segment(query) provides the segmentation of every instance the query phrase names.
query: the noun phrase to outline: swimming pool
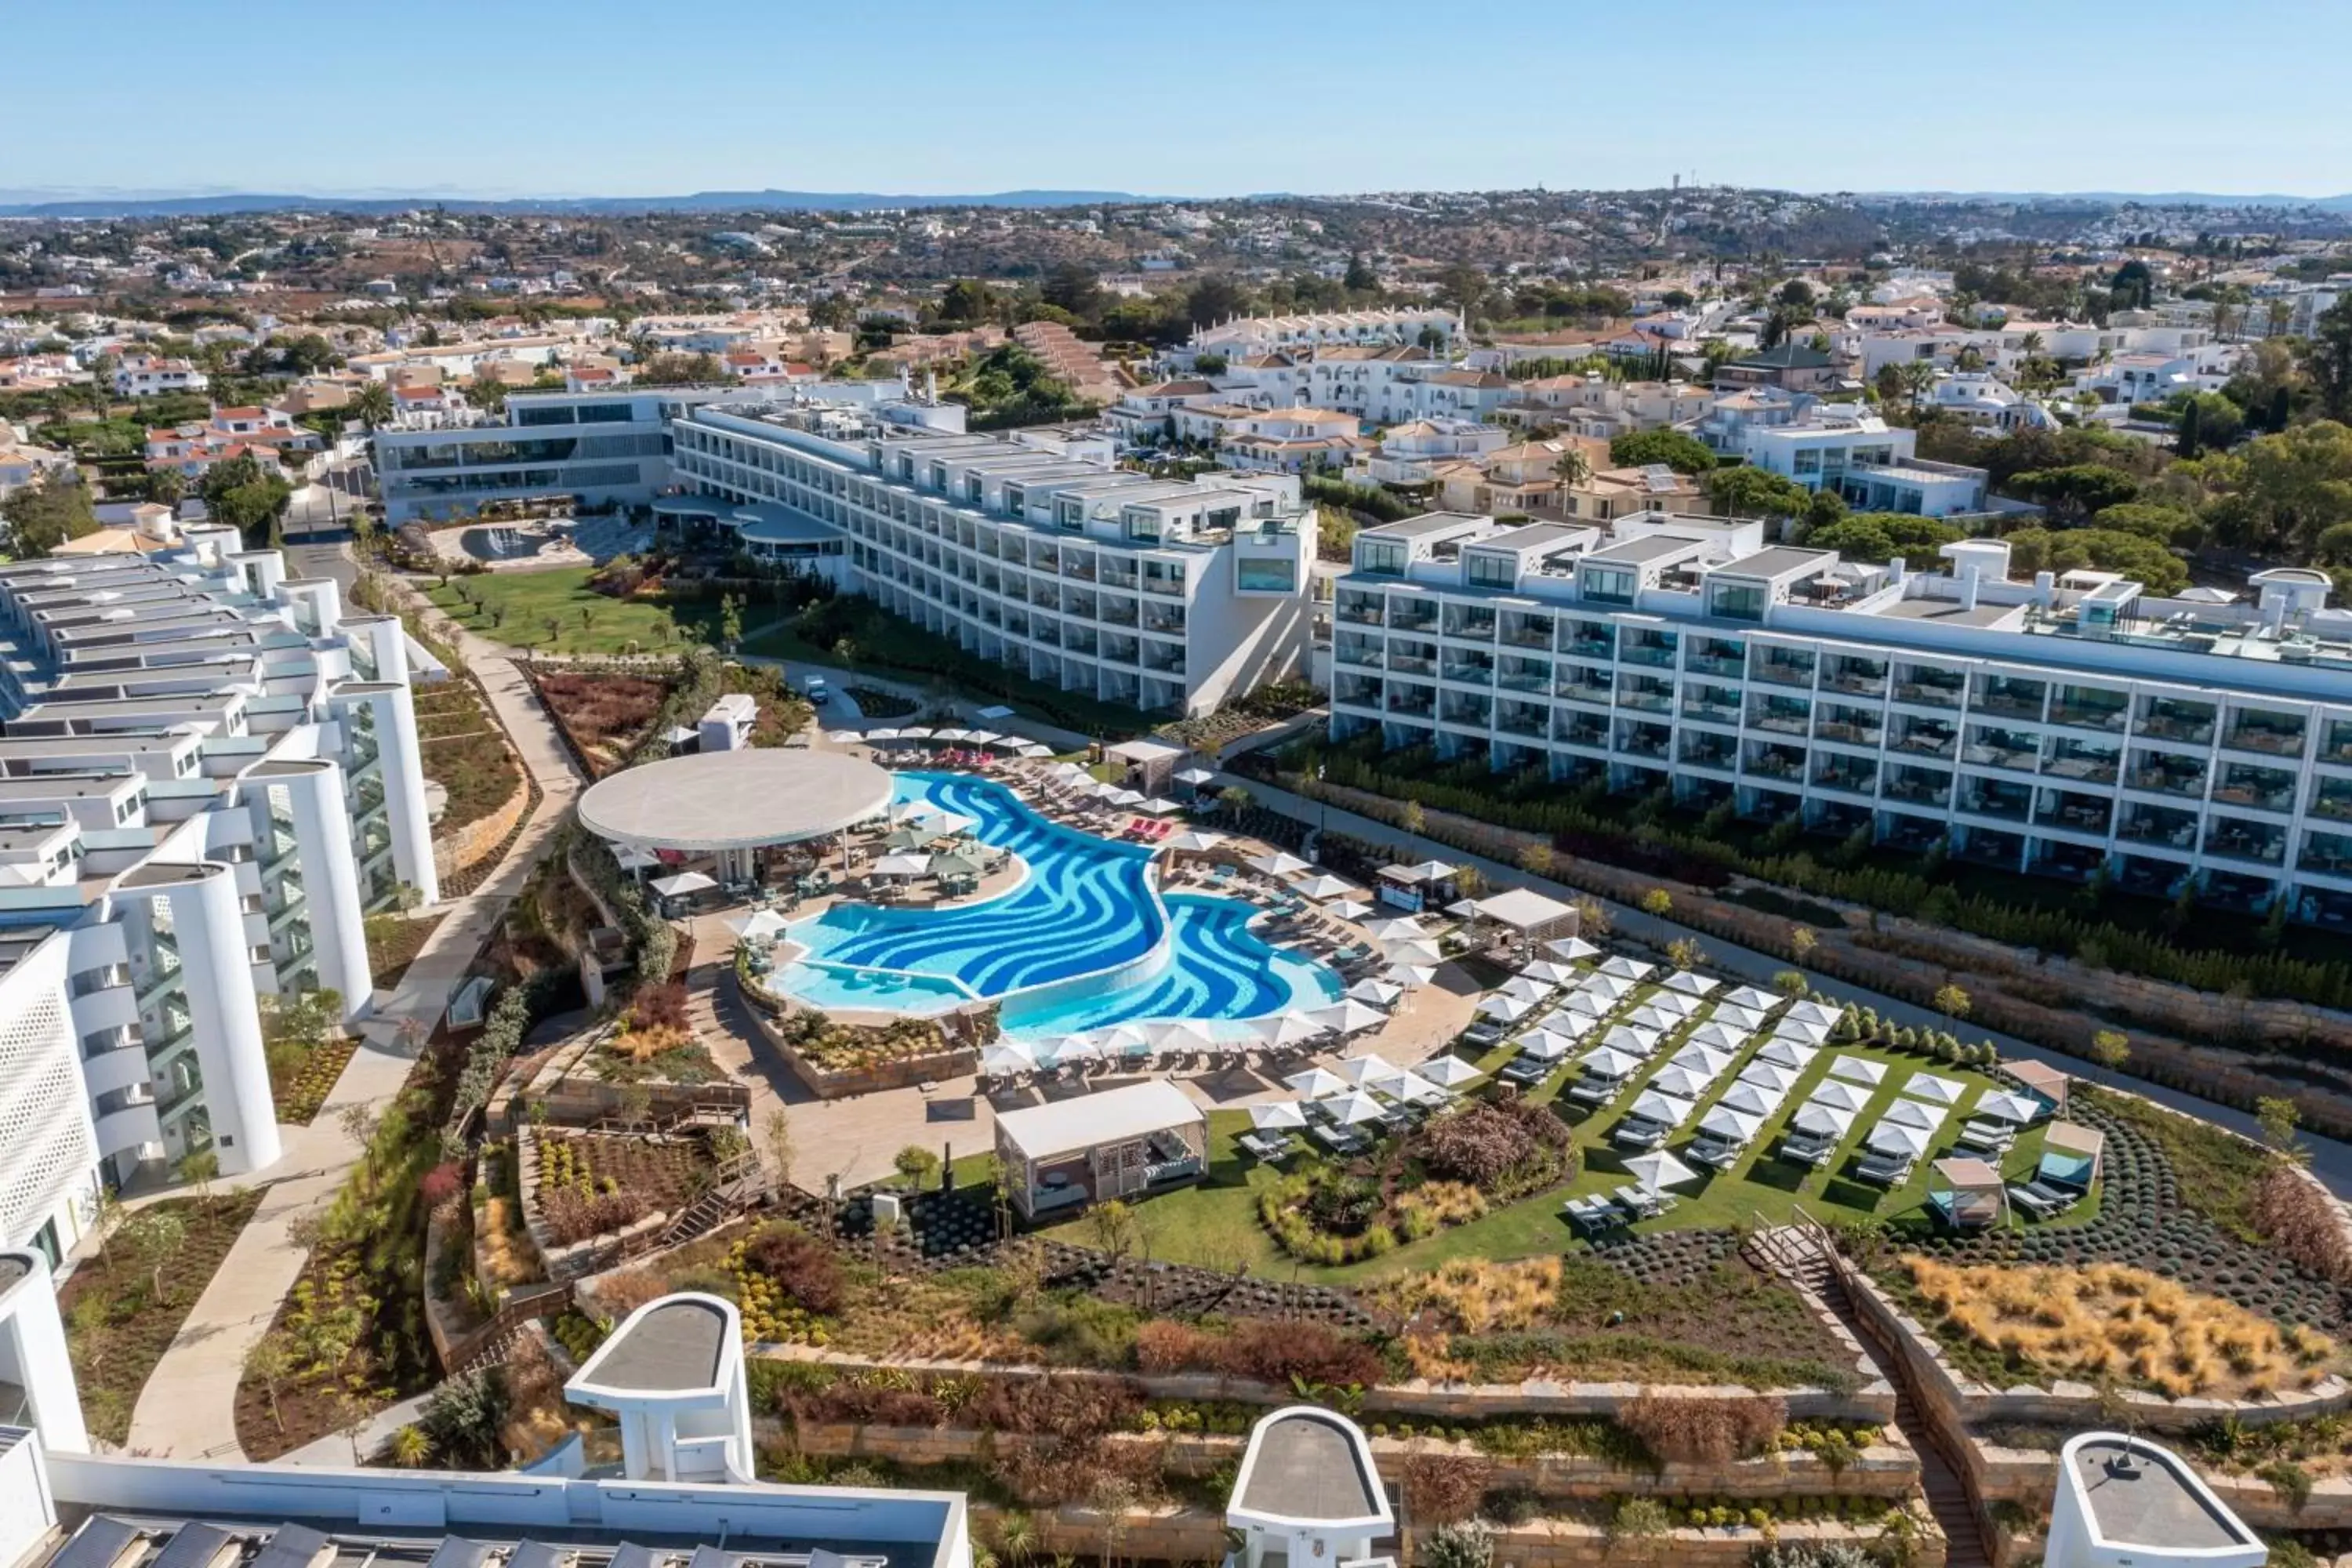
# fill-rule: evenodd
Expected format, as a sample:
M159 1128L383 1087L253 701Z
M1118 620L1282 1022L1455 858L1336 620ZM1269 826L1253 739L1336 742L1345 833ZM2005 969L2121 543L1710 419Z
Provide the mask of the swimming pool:
M1010 1036L1057 1035L1146 1019L1237 1020L1332 1002L1342 991L1329 967L1271 944L1246 928L1256 908L1228 898L1154 892L1147 847L1097 837L1046 821L998 783L961 774L902 771L894 779L898 801L929 804L970 817L982 842L1011 850L1025 863L1028 874L1013 889L985 901L942 910L842 903L785 932L805 953L777 972L779 987L817 1006L934 1013L972 998L1003 998L1003 1030Z

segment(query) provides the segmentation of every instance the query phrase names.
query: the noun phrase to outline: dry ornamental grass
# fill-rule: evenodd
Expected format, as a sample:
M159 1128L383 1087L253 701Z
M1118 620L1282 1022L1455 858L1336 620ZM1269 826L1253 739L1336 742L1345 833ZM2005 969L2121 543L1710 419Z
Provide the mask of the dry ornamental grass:
M2111 1378L2154 1388L2167 1395L2258 1396L2316 1384L2336 1356L2335 1342L2304 1326L2286 1329L2219 1298L2192 1293L2173 1281L2118 1264L2102 1263L2081 1268L1950 1266L1916 1255L1901 1259L1916 1290L1941 1315L1943 1327L2043 1373L2093 1380Z

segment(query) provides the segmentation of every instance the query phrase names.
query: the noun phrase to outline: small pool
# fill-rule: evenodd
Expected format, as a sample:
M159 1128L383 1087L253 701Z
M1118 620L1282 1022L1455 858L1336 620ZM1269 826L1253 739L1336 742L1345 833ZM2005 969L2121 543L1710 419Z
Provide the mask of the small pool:
M1013 1037L1064 1034L1146 1019L1239 1020L1329 1003L1342 994L1339 976L1326 965L1269 943L1247 928L1256 908L1244 901L1194 894L1169 894L1163 903L1151 888L1151 849L1071 830L1041 817L1000 784L959 773L903 772L894 777L897 800L932 804L971 818L981 841L1013 851L1029 869L1020 885L993 899L945 910L845 903L793 925L785 935L804 952L777 973L778 987L817 1006L930 1013L975 997L1004 997L1003 1028ZM1139 973L1124 982L1114 973L1130 965ZM1164 963L1156 961L1163 934L1169 942Z

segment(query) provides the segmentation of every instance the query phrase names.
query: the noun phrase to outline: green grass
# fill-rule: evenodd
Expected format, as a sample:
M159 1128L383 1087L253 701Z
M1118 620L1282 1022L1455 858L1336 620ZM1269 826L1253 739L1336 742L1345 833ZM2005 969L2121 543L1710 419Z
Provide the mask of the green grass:
M1933 1162L1951 1152L1966 1120L1990 1081L1979 1072L1875 1047L1847 1045L1832 1048L1884 1064L1889 1069L1833 1161L1819 1171L1774 1159L1782 1125L1828 1074L1830 1049L1815 1058L1738 1164L1678 1189L1676 1207L1636 1229L1656 1231L1786 1222L1800 1209L1826 1225L1874 1217L1899 1232L1923 1230L1932 1223L1926 1203ZM1507 1260L1576 1249L1580 1246L1559 1212L1565 1197L1612 1190L1630 1179L1607 1134L1677 1044L1713 1011L1705 1007L1684 1026L1612 1101L1572 1122L1586 1164L1575 1182L1495 1209L1481 1218L1360 1263L1331 1268L1297 1262L1276 1248L1256 1218L1257 1191L1279 1176L1240 1153L1234 1140L1250 1125L1246 1111L1211 1112L1210 1170L1202 1184L1139 1205L1155 1259L1230 1268L1244 1263L1254 1276L1351 1284L1465 1256ZM1891 1192L1863 1184L1846 1174L1867 1133L1913 1076L1923 1071L1958 1079L1965 1086L1908 1181ZM2039 1163L2043 1133L2039 1127L2021 1136L2001 1163L2005 1176L2021 1181ZM1535 1103L1552 1103L1576 1076L1575 1059L1528 1092ZM1702 1114L1760 1048L1759 1042L1738 1055L1699 1106ZM1085 1246L1092 1239L1084 1215L1049 1227L1046 1233ZM2100 1194L2095 1192L2062 1223L2085 1225L2098 1215ZM1507 1042L1483 1053L1476 1064L1491 1072L1515 1049ZM1645 999L1648 988L1636 988L1620 1008L1620 1016ZM1680 1153L1688 1140L1680 1136L1666 1146Z
M591 568L582 566L539 571L491 573L455 578L428 591L428 597L466 628L490 640L541 652L618 655L627 652L677 653L695 645L719 642L721 612L718 600L617 600L588 588ZM749 645L755 633L781 623L785 613L772 605L750 602L742 609L743 639Z

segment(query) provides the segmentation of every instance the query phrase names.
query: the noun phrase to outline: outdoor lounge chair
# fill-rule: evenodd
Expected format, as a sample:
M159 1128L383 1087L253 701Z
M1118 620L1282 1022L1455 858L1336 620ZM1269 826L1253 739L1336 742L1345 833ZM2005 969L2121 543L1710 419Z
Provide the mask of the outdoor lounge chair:
M1583 1197L1571 1197L1563 1204L1562 1212L1574 1229L1588 1235L1624 1226L1632 1216L1606 1194L1591 1194Z
M1672 1130L1668 1126L1644 1118L1629 1115L1612 1131L1612 1142L1645 1151L1655 1148L1664 1142Z
M1474 1023L1463 1032L1462 1039L1474 1046L1487 1047L1499 1042L1503 1037L1502 1026L1492 1020L1483 1019Z
M1996 1154L2006 1152L2014 1142L2017 1130L2007 1122L1979 1121L1968 1121L1957 1140L1958 1145L1969 1150Z
M1909 1159L1897 1156L1874 1153L1865 1155L1854 1167L1855 1174L1862 1180L1891 1188L1899 1185L1908 1177L1914 1163Z
M1496 1076L1509 1082L1525 1086L1538 1084L1548 1078L1557 1064L1543 1062L1528 1057L1516 1057L1498 1070Z
M1685 1152L1687 1158L1707 1166L1720 1170L1735 1163L1745 1150L1746 1145L1702 1134Z
M1568 1098L1585 1104L1598 1106L1612 1099L1621 1086L1619 1081L1590 1077L1581 1079L1567 1090Z
M1780 1158L1818 1169L1833 1156L1837 1145L1833 1140L1800 1132L1791 1132L1785 1137L1779 1152Z
M2007 1188L2011 1203L2037 1220L2047 1219L2065 1212L2084 1194L2078 1190L2049 1184L2038 1179Z

